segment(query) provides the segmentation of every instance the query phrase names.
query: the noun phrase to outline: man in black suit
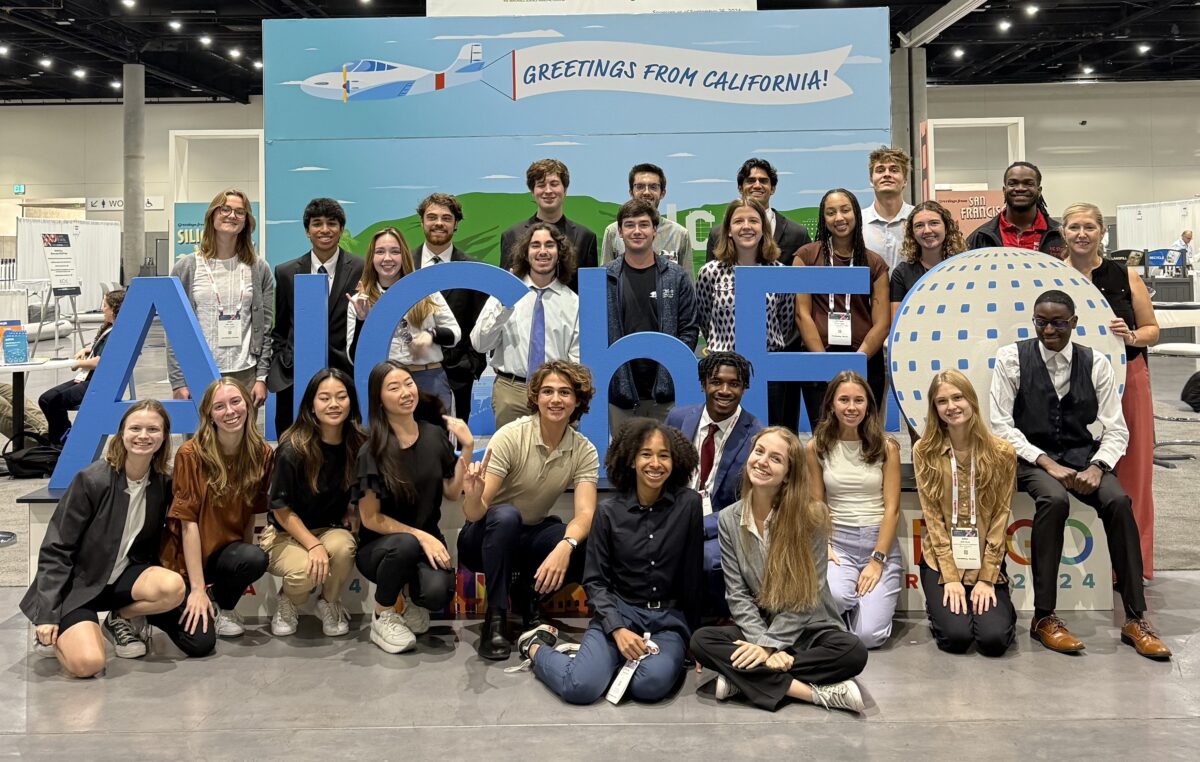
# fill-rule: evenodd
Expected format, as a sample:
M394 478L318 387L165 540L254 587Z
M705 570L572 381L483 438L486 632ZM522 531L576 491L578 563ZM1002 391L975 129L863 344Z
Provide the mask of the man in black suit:
M353 374L353 364L346 346L347 295L354 292L363 272L363 260L339 248L339 243L345 224L345 214L341 205L332 198L317 198L309 202L302 216L306 234L312 244L312 249L298 258L275 267L275 324L271 336L273 353L267 381L268 389L276 394L275 419L276 437L280 436L292 423L295 380L293 376L294 340L294 278L297 274L326 273L329 279L328 314L328 366ZM308 379L298 379L301 386L307 384Z
M456 416L467 422L471 409L471 394L474 381L479 378L486 366L486 356L473 349L470 339L471 332L487 298L486 294L477 290L455 288L440 292L461 328L461 339L453 347L443 348L443 366L453 394ZM451 244L458 223L463 219L461 205L452 194L434 193L422 200L417 209L424 236L423 244L414 248L412 254L416 269L449 261L477 261Z
M554 225L571 242L574 249L577 268L598 266L597 237L593 231L566 218L563 212L563 204L570 179L568 169L561 161L554 159L542 159L531 164L526 172L527 185L537 206L535 215L508 228L501 236L500 267L509 269L512 247L521 237L529 226L536 222L541 221ZM573 275L567 286L577 293L578 289L577 275Z
M768 211L768 219L773 239L780 249L780 263L791 266L794 253L802 246L811 242L811 238L805 227L786 218L782 213L771 207L770 200L777 188L778 174L776 170L768 161L758 158L750 158L744 162L737 174L738 193L743 197L758 200ZM721 234L720 229L714 229L710 233L707 243L706 262L714 259L715 245Z

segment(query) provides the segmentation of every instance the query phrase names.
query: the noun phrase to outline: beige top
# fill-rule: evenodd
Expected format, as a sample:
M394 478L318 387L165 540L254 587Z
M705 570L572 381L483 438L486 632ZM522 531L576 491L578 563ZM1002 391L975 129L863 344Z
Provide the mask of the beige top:
M538 416L530 415L507 424L495 433L488 446L491 454L487 472L502 477L503 481L492 501L492 505L511 504L517 509L526 525L538 524L546 518L558 497L569 487L585 482L597 483L598 478L598 458L596 449L592 443L572 427L568 427L558 446L552 452L542 440Z

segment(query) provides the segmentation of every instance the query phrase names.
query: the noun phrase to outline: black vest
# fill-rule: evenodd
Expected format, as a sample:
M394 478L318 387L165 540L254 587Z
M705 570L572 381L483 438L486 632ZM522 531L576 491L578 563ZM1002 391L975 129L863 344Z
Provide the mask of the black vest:
M1013 409L1014 424L1032 444L1058 463L1080 470L1087 467L1099 444L1086 427L1098 418L1098 400L1091 376L1093 354L1091 349L1073 342L1069 389L1063 399L1059 399L1039 348L1039 341L1035 338L1017 342L1020 378Z

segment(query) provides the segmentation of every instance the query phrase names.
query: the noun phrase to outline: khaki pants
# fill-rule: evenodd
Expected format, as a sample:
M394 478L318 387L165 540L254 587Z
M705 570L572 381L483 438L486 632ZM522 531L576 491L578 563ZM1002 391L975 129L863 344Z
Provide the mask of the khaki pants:
M497 430L504 425L520 418L531 414L528 404L527 386L502 377L496 376L492 390L492 407Z
M313 585L308 575L308 551L285 531L268 525L261 533L259 545L269 558L268 573L281 578L281 593L298 606L305 602ZM341 528L322 528L309 531L324 544L330 559L328 576L322 587L322 597L329 603L338 602L354 565L356 542L351 532Z
M13 439L13 390L11 385L6 383L0 383L0 432L9 439ZM24 427L26 431L31 431L44 435L48 432L48 424L40 408L26 396L24 407Z

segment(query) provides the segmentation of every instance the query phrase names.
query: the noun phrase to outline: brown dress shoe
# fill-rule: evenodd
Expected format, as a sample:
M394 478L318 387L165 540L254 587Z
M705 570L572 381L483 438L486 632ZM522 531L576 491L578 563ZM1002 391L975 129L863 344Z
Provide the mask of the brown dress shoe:
M1038 641L1051 650L1062 653L1076 653L1085 649L1085 644L1070 633L1062 619L1053 614L1032 622L1030 634L1032 638Z
M1121 629L1121 641L1134 647L1138 654L1151 659L1169 659L1172 654L1170 650L1161 640L1147 622L1143 619L1129 619Z

